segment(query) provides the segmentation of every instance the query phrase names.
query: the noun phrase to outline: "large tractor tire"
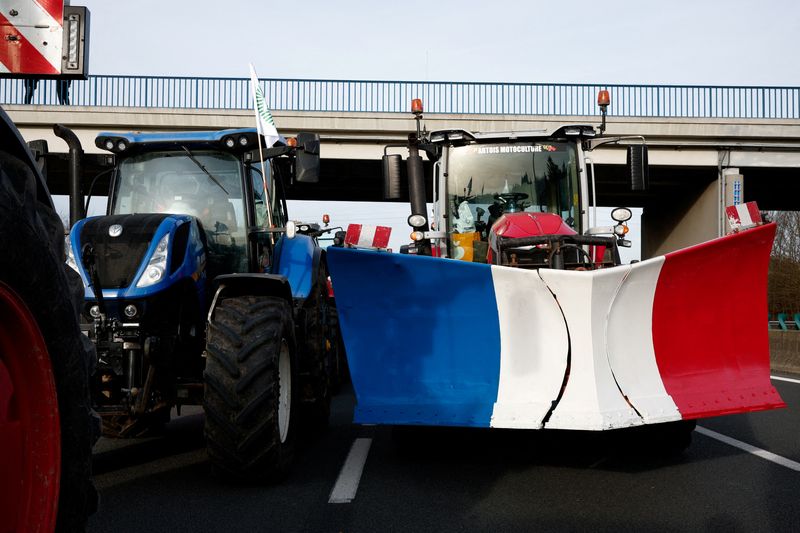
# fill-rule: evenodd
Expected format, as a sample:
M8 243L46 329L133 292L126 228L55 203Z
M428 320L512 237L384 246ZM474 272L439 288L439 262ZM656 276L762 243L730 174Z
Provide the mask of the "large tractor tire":
M97 495L91 480L91 450L99 432L98 420L90 408L89 377L94 361L94 352L90 342L80 332L78 314L83 301L83 286L78 275L65 265L63 225L40 187L37 193L37 178L31 166L15 155L0 150L0 239L3 249L0 259L0 281L4 285L0 362L0 396L5 395L4 409L0 404L0 419L12 424L17 423L21 448L17 466L5 452L0 459L23 473L16 507L20 510L30 506L44 518L55 512L57 531L84 531L89 514L96 509ZM57 418L56 426L36 415L46 405ZM55 491L44 491L37 485L47 481L54 483ZM52 523L43 523L43 530L52 529ZM31 527L31 523L21 523L19 528ZM50 452L40 453L44 446Z
M260 481L278 480L287 474L293 458L297 417L294 409L298 392L294 382L296 364L294 330L290 305L283 298L244 296L224 299L216 308L209 326L206 355L204 408L206 416L205 431L208 453L217 473L237 478Z

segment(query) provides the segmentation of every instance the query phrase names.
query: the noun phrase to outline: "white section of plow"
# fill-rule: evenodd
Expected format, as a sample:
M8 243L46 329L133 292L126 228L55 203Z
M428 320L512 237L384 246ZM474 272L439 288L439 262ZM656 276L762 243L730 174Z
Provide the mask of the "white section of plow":
M616 268L598 272L582 272L541 269L538 273L555 295L565 316L570 338L570 364L569 377L562 397L547 423L547 428L585 430L601 430L633 426L642 424L642 420L621 394L613 376L606 351L605 335L608 312L619 285L627 272L628 268Z
M680 420L681 416L674 402L665 389L656 360L652 331L655 290L665 258L659 257L633 265L589 272L566 271L541 269L539 274L554 295L564 313L570 342L570 368L566 388L545 427L558 429L601 430Z
M681 416L674 402L665 389L656 360L652 328L655 291L665 258L661 257L632 265L588 272L541 269L537 271L491 266L499 319L501 348L498 394L491 420L491 427L537 429L544 426L555 429L602 430L679 420ZM552 408L551 418L543 422ZM561 390L568 372L566 386Z
M500 371L497 401L494 405L490 426L500 428L539 429L553 402L558 396L566 372L569 341L564 319L558 305L536 271L492 266L492 275L498 311L501 344Z
M657 283L665 258L660 257L630 266L627 274L620 282L617 292L610 303L606 326L606 347L612 371L621 391L646 423L657 423L680 420L681 416L674 402L665 389L656 361L652 333L653 305Z

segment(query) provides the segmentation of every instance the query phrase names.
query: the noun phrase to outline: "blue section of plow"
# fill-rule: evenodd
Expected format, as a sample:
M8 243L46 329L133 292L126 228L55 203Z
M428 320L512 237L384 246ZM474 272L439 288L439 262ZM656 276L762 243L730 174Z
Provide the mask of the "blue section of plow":
M330 247L328 251L328 261L353 384L357 399L355 422L380 424L439 425L488 427L497 396L500 364L500 341L498 315L490 266L452 260Z

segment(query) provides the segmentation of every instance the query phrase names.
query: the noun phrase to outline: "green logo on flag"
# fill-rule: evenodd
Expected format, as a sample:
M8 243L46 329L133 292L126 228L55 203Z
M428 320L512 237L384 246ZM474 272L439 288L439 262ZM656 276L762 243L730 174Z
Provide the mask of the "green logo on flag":
M260 86L257 85L255 88L256 108L261 118L267 123L274 127L275 127L275 123L270 111L267 106L263 92Z

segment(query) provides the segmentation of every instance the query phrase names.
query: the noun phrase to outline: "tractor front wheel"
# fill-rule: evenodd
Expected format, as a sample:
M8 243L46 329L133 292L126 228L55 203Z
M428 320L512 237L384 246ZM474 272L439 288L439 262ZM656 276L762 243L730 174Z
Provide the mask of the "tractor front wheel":
M215 310L209 327L206 356L204 408L206 416L205 431L208 452L213 465L219 473L238 478L257 480L269 480L281 478L288 472L293 456L296 422L293 411L298 390L293 385L295 370L295 345L291 308L284 299L272 297L243 296L223 300Z

